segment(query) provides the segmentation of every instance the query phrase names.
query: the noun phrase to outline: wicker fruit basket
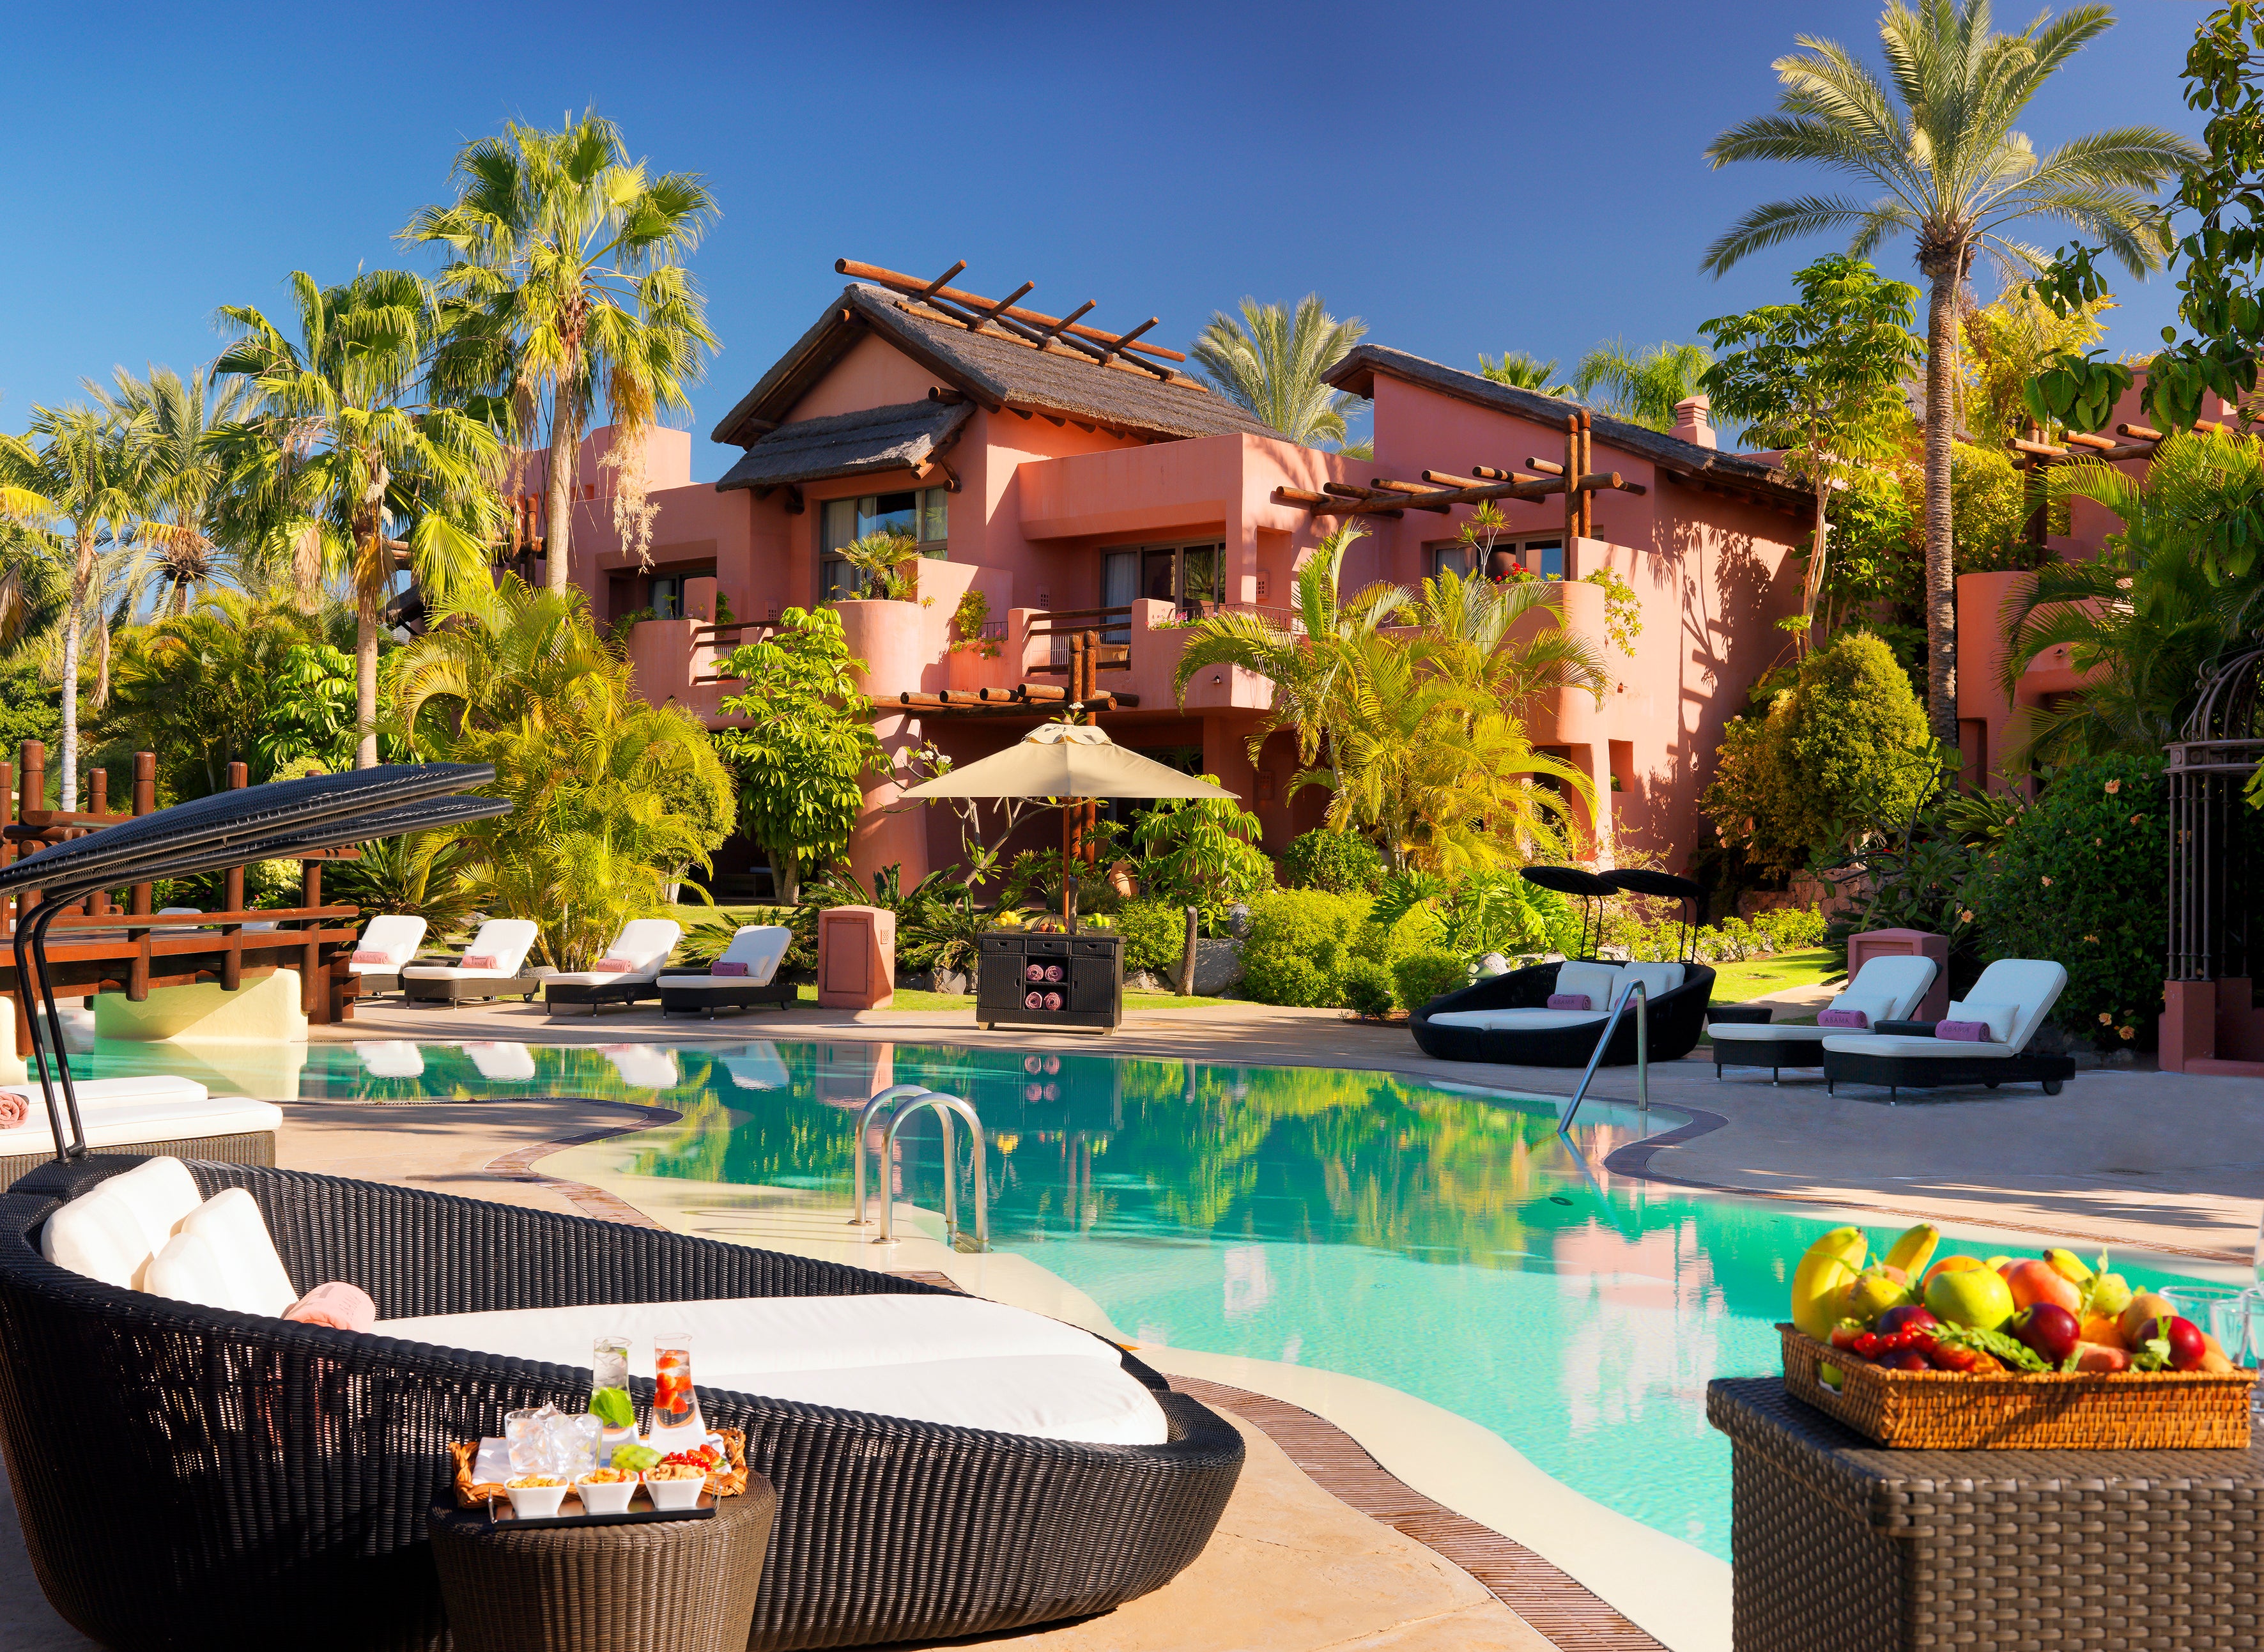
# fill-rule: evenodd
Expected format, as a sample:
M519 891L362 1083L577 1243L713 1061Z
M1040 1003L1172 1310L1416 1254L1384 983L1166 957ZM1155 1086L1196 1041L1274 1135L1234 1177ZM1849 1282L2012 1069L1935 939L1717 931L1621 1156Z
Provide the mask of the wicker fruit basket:
M2246 1449L2250 1444L2250 1395L2259 1373L2253 1371L1995 1374L1893 1371L1836 1351L1781 1323L1786 1393L1830 1415L1884 1447L1938 1450L2141 1450ZM1829 1363L1843 1374L1837 1392L1823 1384L1818 1368Z
M448 1447L454 1464L454 1489L458 1507L469 1509L508 1496L503 1483L476 1480L475 1469L480 1442L455 1442ZM714 1431L724 1443L726 1462L708 1474L706 1491L720 1498L744 1494L748 1482L744 1430L727 1427Z

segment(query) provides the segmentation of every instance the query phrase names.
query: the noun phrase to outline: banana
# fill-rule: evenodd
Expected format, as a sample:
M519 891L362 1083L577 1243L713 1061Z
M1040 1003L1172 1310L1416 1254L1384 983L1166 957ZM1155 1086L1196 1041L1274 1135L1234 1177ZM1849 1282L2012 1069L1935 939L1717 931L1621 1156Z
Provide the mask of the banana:
M1831 1230L1810 1247L1796 1269L1791 1291L1791 1319L1799 1330L1818 1342L1825 1342L1841 1316L1846 1292L1861 1270L1867 1248L1866 1237L1859 1227L1848 1226Z
M1929 1223L1922 1223L1906 1231L1895 1242L1883 1260L1888 1263L1901 1270L1907 1277L1915 1278L1923 1275L1941 1238L1939 1228Z
M2093 1277L2093 1270L2072 1251L2063 1248L2048 1248L2043 1254L2043 1261L2060 1277L2079 1286Z

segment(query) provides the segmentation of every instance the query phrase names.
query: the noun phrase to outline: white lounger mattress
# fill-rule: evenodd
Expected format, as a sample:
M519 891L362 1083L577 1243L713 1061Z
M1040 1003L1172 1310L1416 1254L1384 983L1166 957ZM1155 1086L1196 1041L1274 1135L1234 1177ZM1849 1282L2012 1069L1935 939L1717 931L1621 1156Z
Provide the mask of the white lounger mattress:
M1968 1041L1898 1035L1852 1034L1830 1036L1823 1043L1827 1052L1899 1058L1907 1057L1940 1059L2009 1059L2021 1052L2013 1045L1983 1041Z
M207 1101L209 1093L204 1085L170 1073L75 1081L74 1088L83 1116L93 1110L123 1103L153 1101ZM37 1081L0 1086L0 1090L23 1097L31 1107L42 1107L42 1088Z
M1825 1030L1810 1023L1760 1023L1709 1022L1707 1029L1709 1037L1716 1043L1772 1043L1816 1040L1824 1036Z
M1607 1016L1602 1012L1554 1010L1527 1008L1445 1012L1429 1017L1430 1025L1474 1028L1482 1030L1547 1030L1589 1025L1600 1027Z
M81 1117L89 1146L105 1146L272 1132L281 1127L282 1113L273 1103L245 1098L207 1098L200 1094L196 1099L153 1099L110 1102L97 1108L82 1106ZM0 1155L54 1151L54 1139L43 1101L36 1099L36 1093L24 1124L0 1132Z
M749 1299L519 1310L381 1321L375 1335L568 1366L586 1365L594 1337L615 1333L630 1338L630 1370L649 1371L654 1331L688 1328L693 1336L692 1371L698 1385L951 1425L1091 1443L1158 1445L1167 1437L1165 1418L1144 1386L1122 1370L1114 1347L1079 1329L1018 1309L975 1299L881 1294L866 1297Z

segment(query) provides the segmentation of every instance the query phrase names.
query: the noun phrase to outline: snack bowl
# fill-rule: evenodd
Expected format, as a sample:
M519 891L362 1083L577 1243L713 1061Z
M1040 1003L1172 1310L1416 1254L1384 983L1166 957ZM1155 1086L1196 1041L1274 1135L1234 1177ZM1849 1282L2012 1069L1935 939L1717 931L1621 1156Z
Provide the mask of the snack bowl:
M557 1517L570 1482L561 1477L533 1475L517 1477L505 1482L505 1489L511 1500L515 1515L520 1519L546 1519Z
M584 1474L575 1481L575 1488L585 1513L592 1515L625 1513L639 1482L635 1474L624 1470L601 1469Z
M706 1488L706 1474L700 1470L662 1464L646 1471L643 1484L656 1510L679 1511L694 1508Z

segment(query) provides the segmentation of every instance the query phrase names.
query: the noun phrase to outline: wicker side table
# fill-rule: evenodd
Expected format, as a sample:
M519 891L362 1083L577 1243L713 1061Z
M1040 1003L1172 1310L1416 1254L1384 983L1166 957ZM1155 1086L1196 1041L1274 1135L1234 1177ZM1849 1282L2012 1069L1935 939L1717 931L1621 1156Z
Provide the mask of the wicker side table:
M2253 1558L2264 1548L2264 1450L2123 1452L1887 1451L1784 1394L1781 1378L1710 1382L1707 1419L1733 1442L1733 1638L1736 1652L1917 1652L1919 1648L2174 1647L2184 1652L2255 1648L2264 1629L2264 1598Z
M490 1525L483 1513L435 1507L428 1527L456 1652L744 1652L777 1503L772 1486L761 1475L751 1474L744 1494L719 1500L712 1518L587 1526Z

